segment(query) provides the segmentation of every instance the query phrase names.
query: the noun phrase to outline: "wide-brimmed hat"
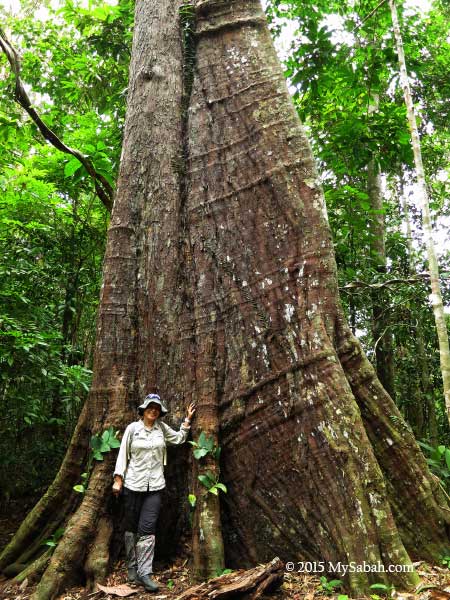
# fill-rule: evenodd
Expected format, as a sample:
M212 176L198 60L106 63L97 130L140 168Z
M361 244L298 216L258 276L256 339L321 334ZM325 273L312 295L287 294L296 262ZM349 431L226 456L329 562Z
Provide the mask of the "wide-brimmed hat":
M140 415L142 415L145 409L152 403L154 403L160 405L161 411L161 415L167 414L168 410L167 409L162 402L159 395L157 394L150 394L145 397L145 398L142 404L138 407L138 411Z

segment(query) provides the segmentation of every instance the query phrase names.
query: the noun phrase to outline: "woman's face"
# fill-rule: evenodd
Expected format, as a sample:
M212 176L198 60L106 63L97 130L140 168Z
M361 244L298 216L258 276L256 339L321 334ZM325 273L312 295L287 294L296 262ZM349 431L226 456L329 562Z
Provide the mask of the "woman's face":
M144 411L144 416L148 419L154 419L158 418L161 410L159 405L155 403L151 402L148 406Z

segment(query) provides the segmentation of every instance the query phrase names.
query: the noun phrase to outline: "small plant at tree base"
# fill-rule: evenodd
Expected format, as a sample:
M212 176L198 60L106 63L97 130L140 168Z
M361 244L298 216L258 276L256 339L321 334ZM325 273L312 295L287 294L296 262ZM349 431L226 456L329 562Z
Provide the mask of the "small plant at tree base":
M167 587L170 591L174 586L175 584L173 579L169 579L167 583Z
M339 594L337 600L349 600L349 599L348 595L343 594Z
M336 579L328 581L326 577L321 575L320 580L320 586L319 590L328 594L331 594L335 592L337 588L341 587L343 582L340 580L336 580Z
M448 489L450 488L450 447L446 447L445 445L441 445L434 447L421 441L417 442L428 456L426 460L431 470L441 481L442 485Z
M450 569L450 552L441 557L441 564L445 566L449 569Z
M216 572L216 577L221 577L221 576L229 574L233 572L233 570L228 568L222 569L224 570L218 569Z
M57 546L58 542L63 535L66 529L62 528L58 528L53 534L50 538L42 542L42 545L45 545L54 548Z
M103 461L103 454L108 452L115 448L120 447L120 440L118 440L117 436L119 432L114 430L114 429L111 425L108 429L104 430L102 434L96 434L91 437L90 446L91 451L89 455L86 471L81 475L82 483L72 487L77 493L84 493L87 488L87 484L91 473L93 460Z
M216 461L218 461L220 457L221 448L214 445L214 440L212 437L208 438L202 430L197 441L188 441L194 448L193 453L195 458L199 460L208 454L211 454Z
M382 583L375 583L370 586L371 591L372 590L376 590L381 593L386 597L391 598L395 589L393 585L386 584ZM374 595L371 595L372 600L379 600L380 596L376 594L372 594Z
M196 500L197 500L196 496L193 494L189 494L188 496L188 500L191 507L194 508L195 508L196 504Z
M198 476L199 481L207 488L209 492L215 495L218 495L219 491L226 493L227 489L225 485L219 482L217 478L209 471L206 474Z

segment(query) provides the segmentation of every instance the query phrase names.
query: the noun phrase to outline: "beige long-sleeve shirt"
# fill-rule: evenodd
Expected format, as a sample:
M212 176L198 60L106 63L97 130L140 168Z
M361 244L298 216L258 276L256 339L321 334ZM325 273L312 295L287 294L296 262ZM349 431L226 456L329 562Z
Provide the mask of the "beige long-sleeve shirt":
M165 488L164 469L166 450L166 445L176 445L184 443L188 436L189 428L182 424L179 431L174 430L166 424L157 419L151 428L145 427L142 420L130 424L126 429L123 436L116 463L114 474L122 477L125 487L134 491L155 491Z

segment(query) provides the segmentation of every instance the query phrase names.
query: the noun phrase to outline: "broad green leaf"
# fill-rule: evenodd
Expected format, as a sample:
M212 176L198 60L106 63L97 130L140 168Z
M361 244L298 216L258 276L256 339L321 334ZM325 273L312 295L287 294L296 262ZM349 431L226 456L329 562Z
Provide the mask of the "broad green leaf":
M199 475L198 478L201 483L208 489L213 485L214 485L214 481L210 481L212 480L206 475Z
M194 456L197 460L205 456L208 452L209 451L205 448L196 448L193 452Z
M64 177L69 177L73 175L77 170L81 168L82 164L78 159L74 158L72 158L66 164L64 168Z
M102 441L100 437L96 435L95 435L91 437L91 438L90 446L93 451L101 450L100 449L102 445Z
M448 448L446 448L445 453L445 461L448 468L450 471L450 449Z

